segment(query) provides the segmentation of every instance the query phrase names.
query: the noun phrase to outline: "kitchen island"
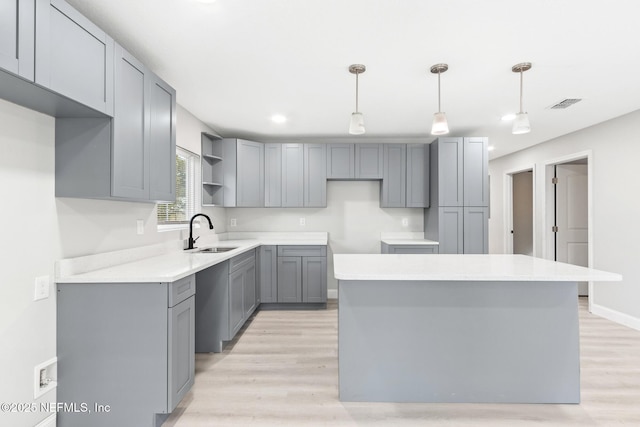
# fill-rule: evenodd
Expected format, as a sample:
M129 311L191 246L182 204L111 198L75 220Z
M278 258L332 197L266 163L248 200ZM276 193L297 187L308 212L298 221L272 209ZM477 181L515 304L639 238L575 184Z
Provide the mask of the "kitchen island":
M580 380L577 281L620 281L621 275L520 255L334 255L334 270L339 289L339 389L341 401L428 402L580 403Z

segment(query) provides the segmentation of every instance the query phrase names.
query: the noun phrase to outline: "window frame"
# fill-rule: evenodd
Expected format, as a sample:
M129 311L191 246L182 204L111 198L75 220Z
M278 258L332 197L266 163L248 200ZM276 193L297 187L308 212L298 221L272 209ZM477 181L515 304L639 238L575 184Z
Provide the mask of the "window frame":
M176 161L178 156L185 157L188 163L185 182L187 199L185 213L185 220L165 221L160 219L160 205L174 205L175 203L160 203L156 204L156 218L158 231L164 231L179 230L188 228L190 219L193 215L199 211L201 195L199 189L200 164L201 156L196 153L176 145ZM178 194L178 183L176 183L176 198ZM178 169L176 166L176 182L178 178Z

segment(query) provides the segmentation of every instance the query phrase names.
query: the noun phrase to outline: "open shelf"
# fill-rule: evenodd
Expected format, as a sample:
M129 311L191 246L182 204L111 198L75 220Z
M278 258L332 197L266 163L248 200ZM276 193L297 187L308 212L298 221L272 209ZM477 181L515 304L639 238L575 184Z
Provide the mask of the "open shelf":
M223 147L221 138L204 132L201 135L201 151L202 159L201 163L202 171L202 206L219 206L223 205L223 185L224 181L223 168Z

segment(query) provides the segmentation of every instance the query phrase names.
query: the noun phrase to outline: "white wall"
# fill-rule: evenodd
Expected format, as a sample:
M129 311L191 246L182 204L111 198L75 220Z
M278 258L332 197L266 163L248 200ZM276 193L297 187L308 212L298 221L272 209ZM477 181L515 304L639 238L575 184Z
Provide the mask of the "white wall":
M55 289L51 290L51 298L33 302L35 276L49 275L54 278L54 264L57 259L84 255L145 245L181 238L178 231L158 233L156 227L156 212L154 204L63 198L55 199L54 140L55 120L51 117L0 100L0 183L2 242L0 249L2 282L0 292L0 402L33 402L33 366L56 356ZM200 154L200 131L212 131L179 106L177 121L177 144ZM0 426L33 426L46 417L47 413L29 413L13 414L0 412ZM220 208L208 208L203 211L212 217L218 233L225 231L225 211ZM136 219L145 220L145 234L136 235ZM55 392L48 392L38 402L55 402ZM199 234L209 233L207 229L201 228Z
M328 272L328 289L338 289L333 273L332 253L380 253L380 232L408 232L423 231L423 208L380 208L380 181L329 181L327 187L327 208L227 208L227 219L236 218L237 226L232 228L228 227L228 231L325 231L329 233ZM408 227L402 227L402 218L408 218ZM300 218L305 218L306 226L299 225Z
M504 175L508 171L532 164L536 164L535 190L536 222L534 254L542 257L542 233L541 220L544 214L544 164L555 159L590 150L592 154L591 162L593 193L592 207L593 267L599 269L623 274L623 282L595 283L591 298L593 312L640 329L640 286L640 271L637 266L640 249L640 229L637 224L640 213L640 181L637 173L640 156L640 110L627 115L587 128L490 162L491 188L491 218L489 224L490 253L504 253Z

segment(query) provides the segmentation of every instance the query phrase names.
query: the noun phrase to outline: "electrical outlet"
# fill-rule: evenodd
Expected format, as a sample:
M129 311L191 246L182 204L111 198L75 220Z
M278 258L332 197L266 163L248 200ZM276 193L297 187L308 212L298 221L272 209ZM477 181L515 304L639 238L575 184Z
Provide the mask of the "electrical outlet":
M57 387L57 358L54 357L34 367L34 398L38 398L47 392Z
M144 234L144 221L142 220L137 220L137 234L140 235Z
M299 221L299 225L302 226L306 226L306 219L304 218L300 218Z
M233 218L231 219L230 220L230 226L232 227L236 227L237 225L237 219Z
M402 221L401 222L403 227L408 227L408 218L402 218Z
M48 298L50 294L50 278L47 274L46 276L40 276L35 278L35 284L34 301Z

